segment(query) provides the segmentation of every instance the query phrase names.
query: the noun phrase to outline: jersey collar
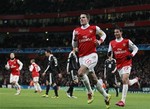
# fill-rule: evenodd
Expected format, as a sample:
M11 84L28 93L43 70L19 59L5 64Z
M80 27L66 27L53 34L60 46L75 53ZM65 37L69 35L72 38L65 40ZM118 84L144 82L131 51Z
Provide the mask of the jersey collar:
M83 29L85 29L89 27L91 25L87 24L83 26L80 27Z

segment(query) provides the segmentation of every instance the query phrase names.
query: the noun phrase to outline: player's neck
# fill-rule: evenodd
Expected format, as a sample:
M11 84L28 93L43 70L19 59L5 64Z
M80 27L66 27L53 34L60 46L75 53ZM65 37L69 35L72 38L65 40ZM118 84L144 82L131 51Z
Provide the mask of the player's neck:
M87 24L81 26L82 29L86 29L87 28L90 26L88 22Z
M12 60L12 61L16 59L14 58L9 59Z
M110 57L109 60L112 60L112 57Z
M124 39L121 37L117 38L116 39L117 42L120 42Z

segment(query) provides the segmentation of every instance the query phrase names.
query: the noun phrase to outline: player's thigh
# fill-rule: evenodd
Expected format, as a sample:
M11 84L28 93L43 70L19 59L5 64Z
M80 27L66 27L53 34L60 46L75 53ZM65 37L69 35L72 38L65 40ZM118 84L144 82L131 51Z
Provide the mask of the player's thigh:
M33 82L38 82L39 81L39 77L33 77Z
M89 70L89 71L93 71L93 70L96 65L98 61L98 57L97 53L92 53L88 55L83 57L79 58L79 62L81 66L82 65L86 66Z
M18 83L19 79L19 76L17 75L12 75L11 73L10 79L10 83Z
M131 66L126 66L122 67L122 68L118 70L120 77L123 78L121 77L125 74L129 74L130 75L131 70Z

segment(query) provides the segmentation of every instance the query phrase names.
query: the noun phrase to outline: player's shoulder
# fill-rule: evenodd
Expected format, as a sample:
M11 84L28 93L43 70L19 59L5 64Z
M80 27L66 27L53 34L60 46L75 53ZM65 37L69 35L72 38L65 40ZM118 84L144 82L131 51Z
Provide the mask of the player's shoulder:
M81 27L77 27L73 30L76 31L81 30Z
M116 42L115 38L114 40L112 40L111 39L110 44L115 43L116 43Z
M99 27L95 25L91 25L87 28L91 29L96 30L96 28L100 28Z
M95 25L90 25L89 27L94 28L99 27Z
M113 61L116 61L116 59L112 58Z
M105 62L108 62L109 60L110 59L106 59Z
M125 41L129 41L131 39L126 38L122 39Z
M112 43L116 42L116 40L114 39L109 42Z

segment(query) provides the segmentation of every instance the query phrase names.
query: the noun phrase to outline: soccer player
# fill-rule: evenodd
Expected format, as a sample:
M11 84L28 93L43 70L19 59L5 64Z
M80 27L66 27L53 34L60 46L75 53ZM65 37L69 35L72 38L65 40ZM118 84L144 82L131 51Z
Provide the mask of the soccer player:
M131 71L132 62L132 58L134 57L138 50L137 46L129 39L124 39L122 36L123 32L121 28L117 27L114 30L114 34L116 38L116 39L111 41L109 44L108 54L111 54L113 51L116 60L117 68L117 69L122 80L123 85L122 92L122 97L120 101L116 103L117 106L121 106L124 107L128 89L128 84L131 85L132 85L137 82L138 82L138 78L137 77L132 80L129 80L129 76ZM129 51L132 50L132 52Z
M45 52L46 57L48 57L48 63L47 67L42 75L45 76L46 74L46 92L43 96L42 94L43 97L48 97L48 93L49 93L50 86L52 86L54 90L55 96L51 97L54 98L58 98L58 87L56 77L57 73L59 73L58 65L57 58L52 54L51 50L47 49Z
M110 101L111 95L107 94L105 90L103 89L101 84L98 81L97 77L95 73L94 68L96 65L98 61L98 56L96 52L96 46L98 46L102 43L103 43L106 37L106 34L97 26L93 26L89 25L90 17L90 15L85 13L80 15L80 21L81 27L74 29L73 34L72 41L72 45L75 49L76 46L78 48L78 52L80 67L78 71L78 75L81 80L85 86L87 90L88 99L87 103L89 104L93 102L94 98L93 97L93 92L89 81L88 74L92 76L93 83L95 84L97 89L104 97L105 103L106 103L106 107L109 108ZM98 35L100 39L96 39L96 35Z
M118 88L117 81L115 73L117 68L116 65L116 61L112 56L114 55L110 54L112 55L108 55L108 59L105 60L104 67L104 76L106 87L106 92L108 93L109 92L109 88L111 87L115 88L116 92L116 97L118 97Z
M10 59L8 60L6 65L5 66L5 67L8 71L10 68L11 73L10 74L10 83L15 87L17 91L15 95L19 95L21 91L21 87L18 82L19 80L20 72L21 68L22 70L23 64L20 60L15 58L15 54L14 53L10 53Z
M76 48L73 48L73 49L69 54L67 62L67 74L69 74L70 78L70 82L69 87L67 91L67 96L70 98L78 98L74 96L73 97L73 93L74 87L78 82L77 72L79 68L78 59L77 55L76 54L76 50L77 52Z
M31 59L30 61L31 65L29 67L29 71L32 72L32 76L34 84L33 82L33 84L35 89L35 94L37 92L41 92L42 90L40 84L38 83L39 81L39 71L41 70L38 64L35 63L35 59Z

